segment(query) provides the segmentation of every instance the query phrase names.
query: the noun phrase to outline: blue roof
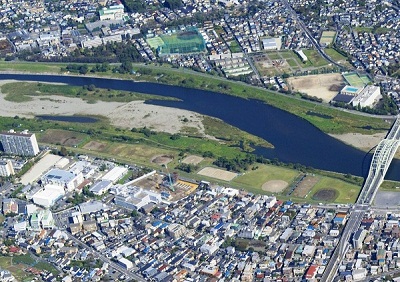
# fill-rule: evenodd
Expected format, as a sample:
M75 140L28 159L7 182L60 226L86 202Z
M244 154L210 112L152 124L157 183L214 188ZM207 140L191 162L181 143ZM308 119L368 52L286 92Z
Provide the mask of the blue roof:
M162 224L162 222L160 221L154 221L152 224L153 227L156 227Z
M225 224L222 222L218 224L213 228L215 229L219 229Z
M315 228L311 225L310 225L306 228L309 230L314 230Z
M164 229L170 224L166 223L163 223L160 227L160 229Z

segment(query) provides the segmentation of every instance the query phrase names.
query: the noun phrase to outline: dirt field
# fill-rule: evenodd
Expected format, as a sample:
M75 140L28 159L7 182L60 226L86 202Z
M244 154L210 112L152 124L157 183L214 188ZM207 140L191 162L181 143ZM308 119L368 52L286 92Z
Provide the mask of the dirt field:
M319 178L314 176L306 175L297 185L297 186L293 192L293 196L304 198L319 180Z
M90 142L84 145L83 148L88 150L101 151L105 149L107 145L107 144L95 141L90 141Z
M44 134L40 136L39 141L40 142L54 144L58 144L68 146L76 146L81 143L84 139L85 135L79 133L61 130L49 129Z
M209 167L206 167L204 168L198 172L198 174L226 181L230 181L237 176L237 174L232 172L226 171L221 169Z
M293 90L302 92L312 96L315 96L322 99L326 102L329 102L339 92L331 89L340 89L339 85L344 85L344 80L341 74L335 73L333 74L325 74L315 75L296 77L292 77L287 80L289 84Z
M334 189L322 189L318 191L311 197L315 200L320 201L328 201L332 202L333 201L337 198L338 194L338 192Z
M173 160L173 156L161 155L157 155L159 156L154 156L151 160L152 163L157 163L155 164L163 165L167 164Z
M285 181L281 180L272 180L265 182L262 186L262 190L269 192L275 193L279 193L283 191L288 185L289 184Z
M203 159L204 161L204 158L194 155L190 155L188 156L182 160L182 163L189 164L198 165Z

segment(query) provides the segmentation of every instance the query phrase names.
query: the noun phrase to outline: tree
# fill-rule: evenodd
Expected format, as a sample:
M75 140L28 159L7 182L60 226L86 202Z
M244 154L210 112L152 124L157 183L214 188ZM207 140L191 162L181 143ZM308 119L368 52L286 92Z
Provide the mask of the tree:
M89 70L87 65L82 65L81 67L80 65L79 72L81 74L87 74Z
M59 153L60 156L68 156L68 152L66 148L65 147L61 147Z

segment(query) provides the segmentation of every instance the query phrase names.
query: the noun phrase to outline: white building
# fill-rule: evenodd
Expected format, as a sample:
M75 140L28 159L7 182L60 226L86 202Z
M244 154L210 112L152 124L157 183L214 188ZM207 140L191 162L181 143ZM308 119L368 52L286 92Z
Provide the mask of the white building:
M367 86L362 90L360 94L352 100L352 105L355 106L361 105L359 106L363 107L369 107L371 106L378 101L381 97L380 87L371 85L370 85L368 86Z
M106 20L122 20L123 18L124 12L124 8L123 4L119 4L119 5L112 6L108 8L104 8L99 11L99 16L101 21Z
M295 51L299 56L303 62L309 61L308 60L308 58L307 57L301 49L299 50L295 50Z
M102 180L107 180L112 182L115 183L119 180L128 172L128 168L121 166L117 166L113 168L102 177Z
M47 208L52 206L60 199L65 195L64 188L63 186L54 185L48 184L42 189L41 189L35 193L32 197L33 202L36 204Z
M90 192L94 193L96 195L101 195L109 191L109 190L112 186L113 185L111 181L109 180L103 180L101 181L96 183L90 187Z
M119 264L124 267L124 268L128 270L132 268L133 268L133 263L129 260L125 258L122 257L118 259Z
M114 202L118 205L130 209L138 210L144 206L152 202L157 204L162 202L161 194L146 190L139 187L133 186L120 186L121 187L112 188L110 192L115 194Z
M262 45L264 50L277 50L281 49L281 38L277 37L279 38L272 38L262 39Z
M42 182L45 184L52 184L64 187L66 190L70 192L77 188L83 181L83 177L82 173L79 173L75 174L72 172L59 169L52 169L42 177Z
M34 156L39 153L39 149L36 138L35 134L28 133L27 130L20 133L15 133L13 129L9 131L0 133L0 141L3 147L5 153L9 154L25 156Z
M0 176L4 176L7 177L15 174L11 160L0 160Z

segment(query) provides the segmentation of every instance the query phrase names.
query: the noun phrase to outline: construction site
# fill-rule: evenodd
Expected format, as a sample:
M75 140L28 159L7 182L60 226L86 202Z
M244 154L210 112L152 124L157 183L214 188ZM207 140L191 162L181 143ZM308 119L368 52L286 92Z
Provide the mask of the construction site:
M162 171L158 171L147 177L135 183L135 185L147 189L151 190L155 192L161 193L162 197L171 201L175 201L185 197L190 194L196 190L199 184L195 182L180 178L178 172L170 172L167 166L164 166L164 169Z

